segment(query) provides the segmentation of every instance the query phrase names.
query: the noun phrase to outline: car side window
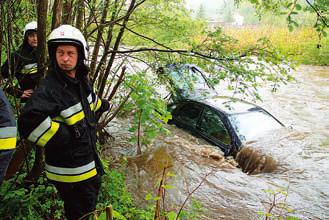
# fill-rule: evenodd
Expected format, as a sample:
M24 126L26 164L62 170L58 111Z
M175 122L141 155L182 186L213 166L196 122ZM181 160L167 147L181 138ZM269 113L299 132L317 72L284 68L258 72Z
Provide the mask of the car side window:
M201 130L209 136L218 140L224 144L226 145L230 145L231 143L231 139L227 130L221 119L217 113L209 108L205 108L202 115L201 122Z
M196 127L200 113L202 110L202 106L199 104L191 102L186 102L188 103L185 103L176 111L174 113L176 116L177 120L178 120L187 125L194 127Z

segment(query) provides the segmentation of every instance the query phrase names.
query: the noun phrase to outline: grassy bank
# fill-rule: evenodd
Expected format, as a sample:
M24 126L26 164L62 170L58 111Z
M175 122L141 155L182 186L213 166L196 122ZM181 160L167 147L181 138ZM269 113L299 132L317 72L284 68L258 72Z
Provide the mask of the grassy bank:
M224 30L225 33L239 41L238 47L241 49L249 47L255 44L258 38L267 37L272 43L276 47L285 54L291 56L298 62L302 64L315 65L329 65L329 37L323 38L321 42L321 47L317 48L318 41L318 37L316 31L311 27L305 27L299 28L291 32L285 27L265 26L248 26L239 28L233 27L225 27Z

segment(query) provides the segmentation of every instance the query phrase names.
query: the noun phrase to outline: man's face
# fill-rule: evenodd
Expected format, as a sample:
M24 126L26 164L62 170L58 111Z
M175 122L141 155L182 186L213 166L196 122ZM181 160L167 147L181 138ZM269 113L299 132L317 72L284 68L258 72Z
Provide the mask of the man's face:
M27 38L28 44L32 47L37 47L38 40L37 37L37 32L30 32L29 34L28 32Z
M59 67L64 71L68 73L69 73L72 71L74 71L78 61L78 51L76 47L71 45L61 45L57 47L56 52L56 60Z

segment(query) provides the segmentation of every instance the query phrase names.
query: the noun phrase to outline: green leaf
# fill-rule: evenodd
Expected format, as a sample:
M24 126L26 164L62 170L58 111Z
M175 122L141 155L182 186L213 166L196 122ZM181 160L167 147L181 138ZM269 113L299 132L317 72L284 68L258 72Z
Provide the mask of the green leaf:
M166 214L166 215L168 219L169 220L175 220L177 216L177 215L174 211L170 211L170 212Z
M154 199L152 200L157 201L161 199L162 198L158 196L152 198Z
M123 215L118 212L114 210L113 211L113 217L118 219L121 220L127 220Z
M175 187L170 185L162 185L162 188L167 189L175 189Z
M174 177L177 176L173 173L169 171L166 173L166 176L170 177Z
M302 6L300 4L296 4L295 7L297 11L298 9L298 11L302 9Z
M288 216L287 215L286 220L298 220L300 219L294 216Z
M151 193L149 193L145 196L145 200L148 201L153 199L153 195L152 197Z
M98 218L100 220L106 220L106 213L104 212L102 212Z

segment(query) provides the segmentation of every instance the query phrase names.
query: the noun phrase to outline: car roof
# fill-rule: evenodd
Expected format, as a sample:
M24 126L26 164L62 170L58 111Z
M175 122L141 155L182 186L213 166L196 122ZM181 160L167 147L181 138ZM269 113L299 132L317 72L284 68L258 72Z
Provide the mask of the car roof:
M208 105L217 109L226 114L237 114L249 112L253 111L257 111L264 110L264 109L254 104L240 99L224 96L215 96L206 98L198 99L190 99L190 100L202 103Z

